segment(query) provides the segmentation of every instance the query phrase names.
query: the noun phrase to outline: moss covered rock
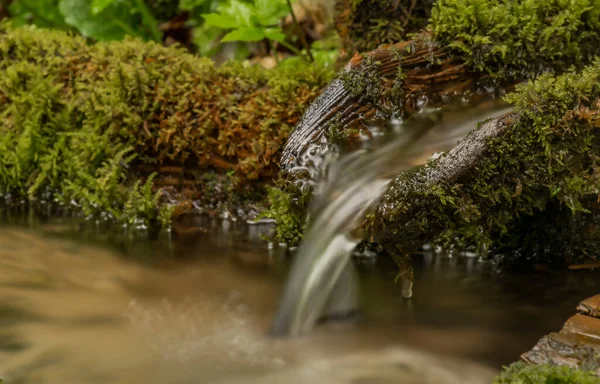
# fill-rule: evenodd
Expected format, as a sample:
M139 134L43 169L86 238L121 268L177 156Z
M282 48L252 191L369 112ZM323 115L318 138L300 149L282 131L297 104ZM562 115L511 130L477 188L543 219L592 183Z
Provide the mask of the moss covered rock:
M159 216L152 179L145 179L154 172L160 172L157 181L169 170L175 170L176 175L162 182L180 191L188 188L187 198L193 200L216 195L221 202L238 198L235 191L259 189L256 185L270 181L277 173L281 147L306 106L331 78L331 71L318 66L308 66L296 69L283 68L270 71L233 62L217 67L209 60L196 57L180 49L129 39L124 41L90 45L83 39L60 32L27 28L14 29L3 27L0 31L0 192L27 196L33 200L51 192L55 198L81 206L87 214L109 213L114 218L131 222L139 219L154 220ZM226 180L226 191L215 185ZM266 195L259 191L259 196L246 196L256 200Z

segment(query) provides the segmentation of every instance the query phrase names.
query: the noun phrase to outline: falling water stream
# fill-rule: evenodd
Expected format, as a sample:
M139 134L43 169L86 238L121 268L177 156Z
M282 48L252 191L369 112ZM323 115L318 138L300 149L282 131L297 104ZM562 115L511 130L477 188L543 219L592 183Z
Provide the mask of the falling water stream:
M466 257L449 257L429 251L415 258L414 297L409 301L403 300L401 289L394 281L394 267L385 260L361 256L349 264L349 255L356 242L351 230L367 205L379 196L389 178L401 170L423 162L435 152L448 148L485 116L501 113L502 105L491 105L445 112L432 126L430 117L395 126L397 141L384 136L361 151L342 157L329 168L311 211L313 223L303 245L295 253L280 247L268 248L262 237L272 232L272 227L214 219L198 220L193 234L177 230L153 240L125 233L122 228L81 226L79 222L52 214L9 210L0 206L0 378L7 384L78 384L291 383L298 384L319 383L488 384L498 371L536 343L542 335L559 329L581 299L597 293L597 275L583 271L575 274L552 273L519 275L495 274L490 264ZM268 334L277 313L284 330L297 332L310 328L324 307L334 312L340 309L326 305L330 297L359 306L358 314L343 321L322 323L300 338L270 338ZM336 295L335 287L343 284L357 295ZM409 134L411 129L429 127L422 136ZM297 283L298 276L310 277L307 284ZM296 266L290 266L290 256L296 259ZM342 277L336 283L334 273Z
M466 114L447 111L444 119L438 121L440 110L423 110L421 114L403 124L398 120L391 120L389 131L394 132L368 148L352 152L329 165L320 164L310 175L319 177L313 205L310 209L311 223L300 247L283 295L280 310L274 322L273 331L275 335L298 335L311 329L320 317L330 315L337 316L353 312L357 303L353 296L353 271L349 263L352 252L362 239L352 234L364 212L382 194L393 177L415 165L415 159L424 154L432 154L431 149L435 151L451 149L456 140L475 128L480 121L507 113L511 110L503 102L491 100L475 112ZM297 158L306 160L314 151L309 145L299 150L297 144L290 143ZM403 295L408 298L412 295L412 281L403 281ZM301 123L299 129L308 132L306 128ZM323 147L318 139L314 146ZM306 133L299 138L305 139Z

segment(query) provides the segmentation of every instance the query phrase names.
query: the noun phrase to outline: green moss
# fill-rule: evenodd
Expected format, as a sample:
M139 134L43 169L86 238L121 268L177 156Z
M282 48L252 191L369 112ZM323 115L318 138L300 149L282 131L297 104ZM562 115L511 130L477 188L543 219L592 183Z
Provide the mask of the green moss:
M349 130L345 130L341 122L342 117L342 113L337 113L330 121L326 128L325 133L327 139L329 143L335 144L340 142L347 138Z
M384 245L388 251L404 255L426 242L434 240L449 249L466 250L498 250L513 241L524 220L552 207L578 215L577 221L593 223L587 215L593 215L587 202L595 200L600 193L600 170L598 163L600 152L600 60L580 72L571 71L561 76L542 75L538 80L521 85L507 98L516 108L508 129L500 136L488 140L488 148L471 169L451 181L433 182L431 176L443 157L396 178L380 202L367 215L366 225L370 238ZM561 262L574 262L599 255L597 245L591 253L569 253L562 256Z
M406 79L396 80L389 69L395 65L401 66L406 55L412 55L406 70L417 69L413 83L414 93L434 94L443 90L444 80L433 76L430 85L426 83L428 74L435 75L450 69L444 62L456 66L465 63L473 74L457 79L466 81L470 75L474 80L473 87L494 86L503 86L534 78L543 73L561 74L573 66L579 69L591 63L596 55L600 54L600 0L493 0L440 0L433 7L431 19L426 31L410 34L410 44L404 44L402 52L396 45L374 53L363 53L363 62L342 74L345 87L362 105L369 103L385 115L398 111L405 95L402 91ZM372 2L360 1L353 4L356 9L363 7L378 9ZM373 54L386 63L378 68L374 63ZM441 81L442 89L438 89L437 81ZM422 88L415 87L414 83L423 84ZM381 68L385 68L385 75L379 72ZM384 0L376 4L388 4ZM390 104L393 108L381 108Z
M494 384L596 384L600 383L600 378L596 376L592 373L564 366L557 366L545 364L543 365L529 365L519 362L506 367L502 373L494 379Z
M379 72L379 62L369 56L364 56L362 66L343 72L340 77L346 90L351 93L353 97L361 99L359 101L375 103L380 99L382 92L382 87Z
M288 244L290 246L295 246L299 244L302 238L307 222L306 212L312 192L312 190L302 190L288 179L282 177L278 182L278 186L268 188L268 197L270 208L262 213L261 217L274 219L276 223L276 229L275 236L278 241Z
M80 206L87 215L106 213L118 220L151 222L167 216L156 204L159 200L150 175L158 171L158 179L164 166L179 167L187 173L235 174L232 195L269 183L278 172L278 160L283 144L305 108L332 77L332 71L317 65L268 71L232 62L216 68L210 60L195 57L182 50L134 40L88 45L84 39L59 32L29 28L9 29L1 27L0 36L0 192L37 198L51 190L57 199ZM195 196L201 198L205 192L201 184L195 183ZM227 200L236 196L223 196Z
M595 0L438 0L434 6L428 28L442 45L449 48L454 55L472 67L475 71L489 75L495 82L520 80L534 76L546 71L561 72L573 65L581 66L590 62L597 53L600 40L600 1Z

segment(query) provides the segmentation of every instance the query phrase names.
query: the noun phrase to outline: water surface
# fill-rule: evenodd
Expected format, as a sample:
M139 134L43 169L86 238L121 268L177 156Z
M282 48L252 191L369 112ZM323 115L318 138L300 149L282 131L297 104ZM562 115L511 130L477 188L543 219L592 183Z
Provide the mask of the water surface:
M50 210L41 216L24 209L7 211L0 207L0 376L7 384L123 383L132 384L165 383L326 383L487 384L503 365L516 360L521 353L531 348L542 335L559 329L581 299L599 293L598 273L586 271L571 273L496 274L489 263L479 263L477 259L424 253L415 258L416 276L413 299L402 300L400 285L394 283L395 269L389 260L369 258L355 260L359 278L360 313L350 320L320 324L303 338L273 339L267 336L278 306L293 254L277 246L270 248L262 237L273 229L234 221L198 220L196 228L164 233L155 240L129 234L124 229L62 219ZM458 111L447 113L431 132L420 155L410 161L419 165L435 152L450 147L474 125L456 122L481 118L479 113ZM481 107L480 113L496 109L496 104Z
M494 275L489 264L478 263L476 259L425 254L418 258L414 297L409 303L402 299L390 265L364 260L358 264L362 309L359 317L343 322L321 324L309 335L295 339L273 340L267 336L287 271L289 255L278 248L270 250L259 236L262 229L234 223L208 221L203 224L205 232L185 237L165 236L153 241L116 234L103 229L81 229L67 220L40 220L1 213L0 239L0 377L8 383L145 383L280 382L385 383L389 382L426 383L424 375L456 375L456 383L486 383L504 365L532 346L545 333L559 329L581 299L598 292L597 276L592 273L512 275Z

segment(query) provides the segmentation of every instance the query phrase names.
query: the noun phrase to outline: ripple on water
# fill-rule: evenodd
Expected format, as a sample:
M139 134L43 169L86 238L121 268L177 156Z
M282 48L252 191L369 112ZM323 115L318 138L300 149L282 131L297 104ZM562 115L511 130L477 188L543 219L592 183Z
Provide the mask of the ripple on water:
M157 303L144 303L138 300L131 300L124 313L135 330L149 346L167 360L187 361L198 358L219 364L243 361L249 365L270 364L275 360L267 354L265 338L252 325L253 315L241 301L238 293L233 292L223 301L208 297L188 297L178 303L165 298Z

